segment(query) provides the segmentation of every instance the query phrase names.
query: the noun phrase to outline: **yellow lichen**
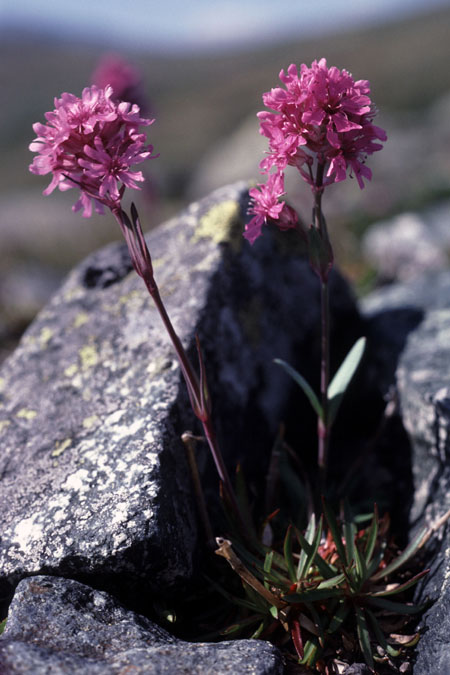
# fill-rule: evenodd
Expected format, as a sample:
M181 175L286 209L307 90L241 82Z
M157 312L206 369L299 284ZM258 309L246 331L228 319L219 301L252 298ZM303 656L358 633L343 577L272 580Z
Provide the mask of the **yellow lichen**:
M92 428L99 420L98 416L96 415L92 415L92 416L85 418L82 423L84 428L88 429Z
M74 328L78 328L87 323L89 319L89 315L87 313L83 312L79 312L75 318L73 322L73 326Z
M24 408L17 412L16 417L21 418L23 418L29 420L34 419L37 415L37 411L29 409Z
M64 375L70 378L71 378L78 372L78 368L77 364L71 364L71 365L67 367L64 371Z
M52 457L57 457L61 455L71 444L72 443L72 439L68 438L63 441L60 441L56 442L55 447L51 454Z
M87 370L93 367L98 363L99 359L98 353L94 344L87 344L79 350L79 353L81 361L82 369Z
M42 328L40 333L39 338L41 348L45 348L47 344L53 335L53 331L48 327L43 327L45 328Z
M201 217L192 240L194 243L202 238L208 238L213 240L217 244L224 242L228 242L232 245L234 250L239 250L242 242L237 236L236 227L239 222L239 205L237 201L233 200L227 200L212 207L205 215ZM239 232L240 236L243 233Z
M0 432L4 430L3 429L10 425L10 421L8 420L1 420L0 423Z

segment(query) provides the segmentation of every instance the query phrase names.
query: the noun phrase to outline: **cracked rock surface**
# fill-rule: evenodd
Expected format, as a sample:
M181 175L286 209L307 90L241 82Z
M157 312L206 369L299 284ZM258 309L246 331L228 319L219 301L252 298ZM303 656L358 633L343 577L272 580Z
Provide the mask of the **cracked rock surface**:
M2 675L65 675L76 673L87 675L123 675L128 672L138 675L188 674L193 675L237 674L244 675L282 675L282 662L278 650L266 642L254 640L240 640L218 643L188 643L176 639L148 619L125 609L106 593L97 591L72 580L42 576L37 576L21 581L16 590L5 632L0 640L0 663Z
M411 513L411 524L413 531L432 524L450 508L450 271L446 271L427 275L407 283L394 285L373 293L366 302L366 309L377 314L384 326L384 335L392 334L394 325L397 330L397 343L402 342L396 376L403 422L411 442L414 491ZM438 531L431 548L429 561L430 573L419 583L415 599L419 604L430 599L434 604L425 612L422 622L422 636L417 648L417 659L414 669L414 675L448 675L450 660L450 620L448 610L450 603L450 534L448 525Z
M178 363L156 310L140 278L132 271L125 245L118 242L92 254L71 272L64 284L27 331L15 353L4 363L0 372L0 597L5 608L19 579L43 573L72 578L112 593L141 613L154 594L165 594L192 577L197 545L197 522L188 468L180 436L186 429L200 431L192 414ZM272 359L279 357L298 367L310 368L319 324L319 284L288 232L280 235L269 227L253 248L241 237L248 206L248 185L241 183L218 190L150 233L147 238L160 291L179 337L195 361L195 332L200 334L219 437L230 469L242 458L262 473L293 384ZM347 284L336 273L332 278L333 325L340 326L358 313ZM212 477L206 484L216 496L217 483L203 444L198 444L199 462Z

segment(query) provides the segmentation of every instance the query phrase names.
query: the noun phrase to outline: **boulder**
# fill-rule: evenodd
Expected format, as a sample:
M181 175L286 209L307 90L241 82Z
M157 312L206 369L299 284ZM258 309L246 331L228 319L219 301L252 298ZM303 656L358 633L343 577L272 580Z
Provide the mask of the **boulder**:
M6 629L0 641L0 663L2 675L32 675L79 673L86 675L107 675L131 673L138 675L186 674L193 675L234 674L263 675L281 675L283 670L281 657L277 649L266 642L254 640L239 640L217 643L189 643L178 640L148 619L126 609L106 593L97 591L73 580L44 576L36 576L19 582L10 610Z
M448 263L448 257L447 252L450 248L450 203L447 201L427 209L420 213L402 213L387 221L380 221L371 226L363 238L362 247L366 258L376 270L378 278L383 282L404 281L423 276L426 272L445 269Z
M126 246L118 242L90 256L70 273L67 280L29 328L14 354L4 362L0 375L0 492L1 496L0 595L6 605L18 580L31 575L48 574L73 578L114 594L132 609L145 613L152 597L172 592L192 577L199 549L196 512L181 434L188 429L201 432L191 411L180 369L156 310L141 281L132 270ZM263 476L271 446L294 384L272 361L277 356L300 368L317 372L317 352L319 321L319 285L291 235L268 228L253 248L241 237L247 209L248 185L241 183L218 190L147 235L159 288L180 339L195 359L195 333L200 333L218 432L230 472L241 459L254 471L251 481ZM344 355L356 337L359 315L347 284L335 273L332 282L332 322L337 345ZM217 495L217 484L204 444L197 445L200 468L213 476L204 482L211 493Z
M398 366L396 376L402 419L411 444L411 458L414 486L410 518L413 533L424 525L430 526L450 508L450 396L449 375L450 353L450 271L429 274L413 281L388 287L372 294L365 303L366 310L370 312L373 322L378 323L387 342L396 332ZM422 636L417 649L417 659L414 669L415 675L448 675L450 659L450 624L448 610L450 599L448 580L450 576L450 534L447 526L439 529L429 548L428 563L431 572L421 581L416 594L416 601L420 603L429 601L433 603L422 618Z

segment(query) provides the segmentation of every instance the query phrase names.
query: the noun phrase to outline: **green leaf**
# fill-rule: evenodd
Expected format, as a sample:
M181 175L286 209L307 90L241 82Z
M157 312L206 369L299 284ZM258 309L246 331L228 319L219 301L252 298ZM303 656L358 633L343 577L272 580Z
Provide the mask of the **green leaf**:
M350 611L350 606L345 603L341 603L338 608L334 614L332 620L331 620L327 630L327 633L331 634L337 630L341 628L347 617Z
M256 602L249 601L231 594L220 586L220 585L212 579L204 575L209 584L221 595L232 604L248 609L252 611L261 610L262 606L263 606L261 602L256 603ZM264 608L268 605L264 600ZM263 600L260 596L257 596L259 600Z
M313 639L307 641L304 646L304 654L303 658L299 663L303 665L314 666L317 656L318 648L318 644L315 638L311 638Z
M367 607L366 612L370 620L377 640L379 644L385 652L387 652L390 656L395 657L399 656L400 651L394 649L389 645L376 617Z
M323 577L327 579L335 576L337 571L336 567L327 562L319 555L317 553L318 543L317 547L310 545L301 533L301 532L296 529L296 535L303 550L306 550L311 562L308 564L317 566L320 573Z
M6 618L0 622L0 636L4 631L6 627L7 619L7 618Z
M343 590L338 588L333 588L317 589L318 588L299 593L295 593L284 595L283 600L290 603L304 603L320 601L343 596Z
M284 549L283 547L284 556L288 570L289 575L292 582L297 581L296 571L295 567L294 560L292 553L292 526L289 524L284 541Z
M374 512L371 524L368 533L365 549L365 558L366 566L368 566L371 561L375 548L377 540L378 534L378 516L377 507L375 506Z
M317 562L320 557L317 553L320 543L322 535L323 523L322 515L314 531L315 520L315 516L313 515L310 522L311 530L306 532L306 537L308 544L312 544L310 549L303 558L301 553L297 573L298 580L300 580L307 576L309 570L312 565L317 564ZM302 546L302 554L304 550Z
M381 570L372 577L373 581L386 577L398 569L417 553L424 535L428 532L428 528L423 528L410 543L403 552L383 569Z
M337 587L346 579L346 577L344 573L343 573L330 578L325 580L321 582L317 588L320 589L318 590L323 589Z
M367 665L373 670L374 668L374 664L370 641L370 637L366 619L363 610L359 607L355 605L355 612L357 624L357 634L360 647Z
M233 624L228 627L222 631L222 635L228 635L232 633L240 631L243 628L254 624L264 619L264 615L258 614L260 615L254 615Z
M342 565L344 566L346 561L346 553L342 539L338 528L338 524L333 512L325 500L322 500L324 513L333 539L335 543L338 555L340 559Z
M346 390L350 382L354 375L363 355L366 343L366 338L361 336L353 346L336 373L331 382L328 388L327 395L329 404L328 413L328 425L332 424L336 416Z
M429 573L429 568L419 573L409 580L397 586L393 589L388 590L384 591L379 591L372 594L372 597L384 597L394 595L402 592L408 589L413 586L424 576Z
M356 572L358 579L358 589L359 591L362 585L368 578L368 574L367 569L363 555L360 552L355 542L354 550L355 554Z
M258 639L265 628L266 628L268 624L269 623L265 620L264 619L255 631L250 637L250 639Z
M308 555L305 549L302 546L297 570L297 577L299 580L303 578L306 572ZM307 528L305 532L305 538L308 543L312 545L315 538L315 534L316 530L315 522L316 520L314 512L313 512L309 521Z
M367 602L374 606L375 606L395 614L403 614L407 615L419 613L425 608L422 604L421 606L415 605L407 605L403 603L391 601L384 598L365 595Z
M274 363L280 365L294 380L302 389L309 400L313 408L320 419L324 420L323 410L318 398L309 384L304 377L297 372L297 371L284 361L280 359L274 359Z
M356 549L355 542L356 532L356 527L354 523L349 505L347 501L345 501L344 508L344 514L345 520L343 526L344 535L345 539L345 543L346 557L348 565L351 565L352 563L356 563Z

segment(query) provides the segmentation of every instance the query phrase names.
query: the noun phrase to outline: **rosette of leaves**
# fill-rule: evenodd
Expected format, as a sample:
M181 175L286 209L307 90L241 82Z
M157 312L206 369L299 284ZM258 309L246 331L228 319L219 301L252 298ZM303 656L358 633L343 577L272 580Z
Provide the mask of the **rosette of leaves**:
M422 611L423 607L404 600L404 594L429 571L425 569L416 574L400 572L419 550L426 535L426 530L420 531L402 553L396 552L388 540L389 517L379 517L376 507L368 525L360 528L347 505L339 521L324 501L322 516L317 519L313 514L304 533L292 525L287 529L281 553L260 544L251 551L238 541L219 539L217 554L223 556L243 581L244 597L227 596L239 609L236 620L222 633L227 636L242 634L254 638L268 639L281 647L290 641L297 661L325 673L325 664L341 655L345 658L356 658L361 652L369 668L374 672L376 662L388 663L400 656L406 647L417 644L420 634L400 635L396 632L407 622L404 618Z

